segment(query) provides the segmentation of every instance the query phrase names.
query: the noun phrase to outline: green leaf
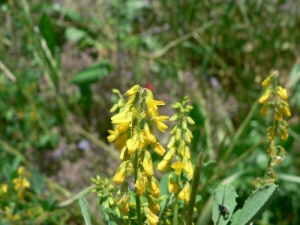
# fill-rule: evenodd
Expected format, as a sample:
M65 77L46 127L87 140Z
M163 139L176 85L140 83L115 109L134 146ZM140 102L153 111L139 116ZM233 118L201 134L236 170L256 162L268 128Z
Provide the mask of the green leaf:
M86 200L83 196L80 196L79 198L79 202L80 206L84 219L86 225L92 225L90 215L88 204Z
M52 54L53 55L55 50L56 44L56 37L53 26L51 20L51 19L45 12L40 19L39 27L40 31L46 42L48 47Z
M13 162L12 166L12 170L15 171L17 171L19 166L20 166L20 164L22 160L20 157L16 157Z
M89 67L81 71L75 75L74 76L69 82L80 86L83 85L88 85L97 82L98 80L103 78L107 76L111 70L112 68L111 64L107 61L102 61L102 62L92 65Z
M107 213L110 219L114 221L117 225L122 225L124 224L124 220L123 222L122 220L117 214L114 210L107 208L104 209L105 213Z
M62 7L62 5L57 3L56 3L52 5L52 11L59 13L63 13L67 19L73 21L82 23L83 21L84 23L84 18L78 13L74 11L67 7Z
M79 41L84 37L86 37L89 35L83 30L79 29L75 27L68 27L65 32L65 36L67 40L73 43L77 43Z
M168 194L168 178L171 173L169 172L170 173L166 173L162 178L160 182L160 186L161 194L159 195L164 196L170 196L170 194ZM161 208L159 216L160 216L161 218L162 214L167 206L168 198L160 202L160 208Z
M224 225L228 223L231 216L232 215L237 203L236 202L235 200L238 196L234 188L230 185L221 185L215 190L213 204L213 211L212 218L214 222L214 224L220 225ZM229 214L225 213L223 213L220 209L220 205L224 207L228 210Z
M269 184L259 188L251 194L247 200L246 201L243 208L242 207L241 212L236 212L233 216L233 220L232 225L246 225L258 218L269 206L271 202L275 196L278 192L278 186L274 184Z
M33 175L32 176L30 180L31 187L36 194L40 195L45 186L45 176L40 173L35 169L34 169L29 172Z

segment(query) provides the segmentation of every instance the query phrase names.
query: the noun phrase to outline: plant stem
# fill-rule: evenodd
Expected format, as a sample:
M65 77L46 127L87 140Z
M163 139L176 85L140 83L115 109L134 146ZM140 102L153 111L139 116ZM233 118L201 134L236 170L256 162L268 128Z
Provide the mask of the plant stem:
M187 219L186 221L187 225L192 225L193 221L193 211L196 200L196 197L199 184L202 170L202 165L203 167L202 161L203 151L201 151L198 157L197 162L195 166L192 183L192 187L191 189L189 205L188 206Z
M178 211L179 207L178 198L178 194L176 197L176 201L174 209L174 210L173 225L178 225Z
M142 100L143 89L140 89L139 94L138 100L137 117L137 124L136 129L138 136L138 141L140 141L140 128L141 124L142 116L141 117L143 98ZM140 196L136 193L136 203L137 217L137 221L139 225L142 225L141 208L140 200ZM136 150L134 159L135 183L138 179L138 164L140 145L138 150Z
M242 123L236 132L231 141L230 145L226 151L223 157L224 161L227 161L231 153L239 140L241 135L245 129L248 124L250 120L254 114L258 106L259 102L257 101L255 101L253 105L252 105L250 110L247 116Z
M178 217L179 205L178 196L179 192L177 193L176 194L176 200L174 210L173 225L178 225ZM180 185L181 181L181 175L179 175L178 178L178 182Z

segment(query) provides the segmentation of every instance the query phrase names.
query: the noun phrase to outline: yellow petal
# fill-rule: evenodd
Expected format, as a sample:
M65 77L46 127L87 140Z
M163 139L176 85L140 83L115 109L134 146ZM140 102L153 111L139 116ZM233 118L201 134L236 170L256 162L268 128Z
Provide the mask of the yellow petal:
M135 138L130 138L132 139L128 139L126 142L126 144L128 151L128 152L131 156L139 147L139 141Z
M123 122L117 125L116 130L120 132L121 133L125 133L123 132L127 131L128 128L130 124L130 120L129 122Z
M262 87L266 88L267 87L270 85L272 78L273 77L268 76L270 77L268 77L261 83Z
M151 145L154 149L154 150L157 154L162 156L163 154L164 156L165 150L157 141L156 143L152 143Z
M169 177L168 188L169 192L176 193L177 193L177 192L179 188L178 184L176 182L173 178L172 176Z
M146 136L150 143L155 143L156 141L156 140L155 136L150 128L149 124L147 123L145 123L144 130Z
M151 156L149 152L147 151L145 151L145 154L143 162L143 167L146 175L148 176L152 176L154 174L153 169Z
M287 89L283 89L283 88L279 86L277 92L277 93L281 98L283 100L287 100L288 96L287 93Z
M119 132L114 130L108 130L108 131L110 134L107 138L109 142L113 142L114 141L118 138Z
M153 213L147 213L146 216L150 224L151 225L157 225L159 221L159 217L157 216Z
M165 172L169 171L170 168L169 161L163 160L157 165L157 169L163 172Z
M127 135L128 134L124 133L120 135L114 143L115 147L119 150L120 150L126 145Z
M159 185L157 181L154 177L151 177L150 179L149 188L152 196L157 197L155 198L159 197L160 194L160 190Z
M270 93L271 92L267 91L259 98L261 99L258 100L260 104L262 104L266 103L266 102L268 99L270 95Z
M112 180L118 185L122 184L125 178L125 170L126 169L122 168L120 169L119 169L115 175Z
M135 94L139 91L140 87L140 85L134 85L133 87L129 89L126 93L127 96L130 96Z

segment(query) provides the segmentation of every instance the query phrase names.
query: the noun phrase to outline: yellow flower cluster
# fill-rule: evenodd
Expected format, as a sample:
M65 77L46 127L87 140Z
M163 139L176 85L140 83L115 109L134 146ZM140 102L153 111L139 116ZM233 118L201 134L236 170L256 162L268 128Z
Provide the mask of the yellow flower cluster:
M18 170L18 177L13 179L12 181L14 185L14 189L18 192L18 197L23 200L26 189L30 187L30 184L28 180L31 176L31 174L27 171L23 168L25 167L19 167Z
M282 88L281 86L277 85L277 80L278 74L276 70L268 77L262 82L262 86L266 89L262 95L259 99L259 103L263 105L260 112L262 116L266 116L271 106L274 110L274 119L278 125L279 130L279 134L282 140L287 140L289 135L288 134L288 123L284 120L284 116L289 117L291 116L289 105L287 101L288 96L287 93L287 89ZM270 141L274 139L276 132L277 127L272 126L267 129L269 138ZM271 99L272 94L273 98Z
M155 215L159 210L159 206L153 199L159 197L160 191L158 181L154 178L154 174L151 154L149 149L153 149L158 155L164 155L165 150L157 140L153 132L154 125L160 132L165 132L168 127L164 122L170 117L158 114L158 106L161 106L165 104L163 101L155 100L153 94L150 90L141 88L139 85L135 85L124 94L124 96L120 94L120 92L116 90L113 91L119 94L120 100L112 107L111 112L113 112L119 109L119 112L111 118L113 124L117 125L114 130L109 130L110 135L107 138L109 142L114 142L115 147L120 151L120 158L123 160L112 180L118 185L122 184L128 174L134 174L135 178L135 188L137 196L147 196L149 205L149 209L152 213L148 212L146 215L150 224L158 224L158 217L156 221ZM125 197L119 201L123 214L127 214L129 211L129 198ZM145 102L146 109L143 108ZM127 102L125 99L127 97Z
M195 124L192 118L185 115L192 110L192 106L187 104L189 100L188 97L185 97L182 103L177 102L177 103L171 106L179 111L169 119L172 121L177 121L177 124L173 128L170 133L172 135L168 144L169 151L167 153L164 157L162 161L158 164L157 169L165 172L170 169L170 162L174 157L176 161L171 166L174 170L176 175L179 177L181 176L183 169L188 176L191 180L193 177L193 167L192 163L190 159L190 150L189 145L193 137L192 133L188 127L188 124ZM183 188L178 195L179 199L184 200L187 204L189 200L190 185L187 181ZM168 186L169 192L176 193L179 189L179 178L176 182L172 175L169 175L169 181Z
M266 116L270 110L273 112L273 124L266 129L269 145L267 152L271 160L263 181L261 178L254 179L253 184L257 187L269 183L273 183L277 178L275 171L273 170L273 166L280 164L284 159L286 154L284 148L280 146L275 146L274 141L276 135L279 135L282 140L287 140L289 135L288 132L288 124L284 117L290 117L291 115L290 108L287 99L288 99L287 90L283 88L277 84L278 76L278 72L274 70L262 83L262 87L266 89L259 99L259 103L263 105L260 112L262 116Z

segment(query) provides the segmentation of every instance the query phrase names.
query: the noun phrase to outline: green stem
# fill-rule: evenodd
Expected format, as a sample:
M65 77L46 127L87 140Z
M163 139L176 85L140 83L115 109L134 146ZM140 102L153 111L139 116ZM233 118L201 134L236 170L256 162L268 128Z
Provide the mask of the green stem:
M141 117L143 99L142 98L143 93L143 89L140 89L139 94L138 100L137 117L137 124L136 129L138 136L138 142L140 139L140 128L141 124L142 116ZM140 200L140 196L136 193L136 201L137 219L138 225L142 225L141 206ZM135 180L135 183L138 179L138 168L139 150L141 149L139 149L135 152L134 161Z
M178 213L179 209L178 194L176 197L176 201L174 210L173 225L178 225Z
M275 113L274 117L276 114L276 112L279 108L278 102L277 87L278 86L277 79L278 79L277 76L274 76L274 92L275 106L274 115ZM275 118L273 124L274 128L274 132L275 136L277 134L278 122Z
M216 180L220 178L225 172L232 168L236 165L243 161L245 158L249 157L249 156L253 151L256 148L265 141L263 137L259 142L252 146L241 155L233 161L227 162L225 166L221 168L220 172L216 174L211 177L210 178L201 189L204 190L206 190L208 186Z
M198 98L199 104L201 106L203 117L205 118L204 122L205 138L206 138L207 150L209 157L210 161L211 160L215 159L215 155L213 149L212 133L210 124L211 124L210 120L209 111L206 103L205 98Z
M201 151L198 157L196 165L194 171L192 183L192 187L191 189L189 205L188 206L187 219L186 221L187 225L192 225L193 223L193 210L195 205L196 199L196 197L200 180L202 169L202 165L203 167L202 161L203 151Z
M178 219L179 203L178 196L179 192L177 193L176 194L176 200L174 210L173 225L178 225ZM178 178L178 182L180 185L181 181L181 175L179 175Z
M233 137L229 147L226 151L226 152L223 157L224 161L227 161L230 155L237 143L240 139L241 134L242 134L256 110L259 103L258 101L255 101L250 110L250 111L247 116L244 120L240 127L238 129Z

